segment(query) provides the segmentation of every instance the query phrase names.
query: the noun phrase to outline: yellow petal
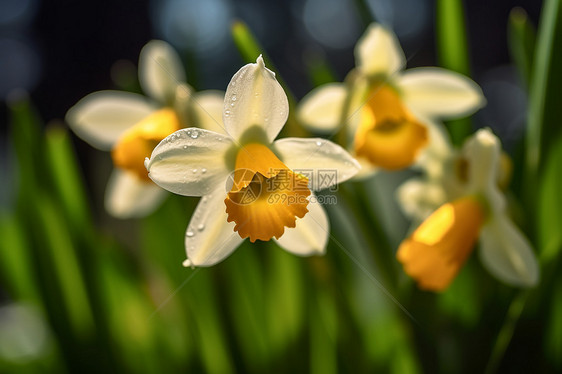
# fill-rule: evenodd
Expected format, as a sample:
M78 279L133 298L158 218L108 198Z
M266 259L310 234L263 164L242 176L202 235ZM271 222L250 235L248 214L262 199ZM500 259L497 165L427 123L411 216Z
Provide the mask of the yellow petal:
M295 227L297 217L302 218L307 213L308 197L311 193L308 187L308 178L298 173L294 173L281 162L270 149L263 145L251 143L244 146L238 152L232 188L225 199L226 211L228 215L227 221L236 223L235 229L243 239L249 237L253 243L256 239L267 241L274 237L280 238L284 232L285 227Z
M435 291L441 291L448 287L462 266L473 249L485 216L485 211L481 203L474 197L466 197L442 206L426 219L414 232L409 238L403 241L398 250L397 255L398 260L403 264L405 272L417 281L420 288Z
M397 170L410 166L415 160L420 150L428 144L428 132L425 126L416 120L410 112L404 107L398 94L389 85L376 85L369 95L369 100L361 110L361 121L355 136L355 152L358 156L366 158L375 166L390 170Z
M175 112L170 107L156 111L135 125L123 134L112 150L112 155L113 161L116 167L132 172L141 180L149 182L148 173L144 165L145 158L150 156L153 150L159 142L167 136L181 128L179 120Z

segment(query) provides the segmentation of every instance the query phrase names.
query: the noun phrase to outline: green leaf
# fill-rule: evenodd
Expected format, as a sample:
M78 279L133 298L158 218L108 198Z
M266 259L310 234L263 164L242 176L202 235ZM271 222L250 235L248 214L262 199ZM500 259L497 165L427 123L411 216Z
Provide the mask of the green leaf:
M202 270L197 273L193 280L188 284L187 289L188 304L194 317L195 322L194 326L197 343L201 360L206 372L213 374L226 374L234 372L233 361L232 363L231 353L226 336L226 329L220 314L221 309L216 299L216 289L212 287L212 284L209 273L213 270ZM242 271L245 269L237 269Z
M311 301L310 315L309 319L310 329L310 368L309 372L315 374L326 374L338 372L337 349L338 325L338 320L337 309L331 296L326 290L316 289L316 295Z
M523 83L527 86L530 84L531 78L532 67L534 56L536 37L536 30L529 20L526 11L519 7L514 7L510 13L508 23L508 43L510 55L516 66Z
M265 275L266 281L266 302L267 322L270 342L275 354L279 354L295 343L304 323L304 293L307 288L302 271L302 259L279 248L271 246L267 249L268 261L266 265L268 270Z
M436 11L436 29L438 54L440 65L448 69L450 69L462 74L468 75L470 70L469 65L468 44L466 32L464 9L462 0L438 0Z
M2 280L15 299L32 301L40 303L40 295L37 285L37 274L33 265L30 243L23 228L15 215L9 215L3 212L0 216L0 272Z
M82 270L77 257L76 249L73 244L66 223L54 203L47 195L39 194L35 200L37 217L38 234L44 244L41 250L45 252L48 263L43 263L44 275L52 274L54 279L43 279L44 282L55 283L56 289L60 292L65 309L68 315L70 325L76 336L85 339L89 338L94 332L94 323L91 308L82 274Z
M116 254L100 253L96 258L97 282L97 290L101 298L105 321L108 325L112 348L119 360L130 372L146 373L167 372L166 368L160 365L160 358L155 355L154 339L156 326L158 321L150 318L151 308L145 296L140 292L139 281L129 270L118 261Z
M468 49L468 43L465 22L464 8L462 0L438 0L436 6L436 30L438 59L441 66L446 68L468 76L470 75L470 63ZM461 119L448 122L448 127L452 140L455 145L460 145L463 141L472 131L472 126L469 119Z
M263 49L248 27L244 22L238 20L233 22L231 30L234 41L243 59L247 63L254 63L259 55L263 55L264 61L271 70L273 67L268 57L264 54Z
M553 292L549 296L551 303L550 314L547 325L545 341L545 354L556 366L559 371L562 367L562 357L560 353L562 350L562 282L559 281L555 286Z
M8 106L10 111L11 133L11 138L17 158L19 194L18 199L20 205L26 206L33 205L27 200L33 193L34 189L42 184L39 183L44 172L44 168L42 164L42 142L41 121L30 104L28 94L22 94L16 97L12 97L8 102Z
M55 192L63 210L67 215L68 221L72 228L85 232L90 231L92 223L90 217L90 213L83 181L77 162L77 158L71 144L68 132L61 126L51 126L47 128L45 135L47 160L48 161L51 178Z
M549 154L550 150L559 140L562 134L562 127L559 122L562 117L562 90L560 90L560 82L562 82L562 49L558 46L562 45L562 9L561 0L546 0L543 7L537 38L537 45L533 67L532 83L530 89L526 150L526 206L529 214L533 215L536 199L537 181L545 162L545 155Z
M551 149L545 163L544 172L541 179L538 200L538 218L537 223L538 233L538 243L539 251L542 263L548 263L554 260L562 249L562 233L560 229L560 224L562 221L562 196L560 191L562 180L562 139Z
M256 252L260 246L262 250L271 250L267 244L252 244L246 241L228 260L224 265L226 266L229 288L229 304L232 309L232 321L240 347L248 365L255 370L263 367L271 358L271 352L268 335L265 311L266 303L266 296L272 296L265 293L264 288L264 278Z

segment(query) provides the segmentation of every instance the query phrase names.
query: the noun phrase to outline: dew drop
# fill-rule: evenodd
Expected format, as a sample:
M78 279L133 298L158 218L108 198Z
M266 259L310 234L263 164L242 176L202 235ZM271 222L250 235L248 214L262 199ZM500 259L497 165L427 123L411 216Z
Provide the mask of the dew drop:
M203 231L205 229L205 225L203 224L199 224L197 228L199 231Z
M232 101L236 101L237 99L236 95L233 95L231 98Z
M232 108L233 107L235 106L235 103L232 103L230 104Z
M319 146L323 145L322 144L322 142L320 141L316 141L316 145Z
M206 168L202 168L201 171L201 173L205 174L207 171L207 169Z
M187 231L186 234L187 237L192 237L196 234L192 231Z
M192 139L197 139L199 137L199 133L196 131L194 131L189 134Z
M192 171L194 174L197 173L198 169L193 169Z

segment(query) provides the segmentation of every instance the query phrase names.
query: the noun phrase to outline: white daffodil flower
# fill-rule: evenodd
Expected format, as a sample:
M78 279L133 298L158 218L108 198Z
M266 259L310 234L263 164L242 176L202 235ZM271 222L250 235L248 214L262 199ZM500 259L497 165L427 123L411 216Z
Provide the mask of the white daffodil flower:
M515 286L530 287L537 284L539 277L538 263L529 242L507 215L505 198L498 186L498 176L501 160L501 146L498 138L488 129L481 129L465 143L463 153L467 161L465 172L466 182L463 196L447 202L429 216L400 246L397 253L398 260L403 264L405 272L417 281L420 288L436 291L441 291L451 283L479 239L481 260L490 273L502 281Z
M106 210L112 215L119 218L127 218L144 216L152 212L166 196L166 192L151 182L144 166L144 159L151 154L153 148L164 138L180 128L195 124L202 127L218 131L222 129L222 105L225 95L218 91L205 91L194 93L192 88L185 83L185 75L179 56L167 42L153 40L144 46L139 57L139 79L142 89L149 97L127 92L106 90L92 93L83 98L67 112L66 121L77 135L94 147L106 151L111 151L113 161L116 168L112 174L106 190L105 201Z
M471 155L457 149L450 143L448 135L442 131L437 131L438 127L430 126L432 143L423 153L415 168L421 172L421 176L411 178L397 188L396 197L405 215L412 219L415 228L440 206L465 195L468 182L467 172ZM511 160L505 152L501 152L497 180L497 186L502 190L506 190L510 182L512 171L512 165Z
M326 213L311 190L327 188L351 178L359 169L358 163L341 147L327 140L291 138L274 140L286 122L289 109L287 97L272 71L266 68L261 55L254 64L247 64L234 75L226 91L223 116L226 134L203 129L191 128L180 130L169 136L158 145L145 163L150 178L161 187L181 195L202 197L187 228L185 242L188 260L184 261L184 266L210 266L224 259L248 237L250 241L275 239L281 247L292 253L303 256L322 254L325 250L329 233L329 224Z
M349 75L345 83L330 83L314 89L302 100L298 112L298 117L304 126L316 131L332 133L344 124L347 137L346 146L363 166L360 176L370 175L379 168L390 170L399 170L414 164L423 152L433 141L431 127L441 126L432 121L438 119L449 119L469 115L484 105L485 101L481 90L477 84L465 76L443 69L434 67L416 68L403 71L406 61L395 34L378 24L372 24L355 47L356 68Z

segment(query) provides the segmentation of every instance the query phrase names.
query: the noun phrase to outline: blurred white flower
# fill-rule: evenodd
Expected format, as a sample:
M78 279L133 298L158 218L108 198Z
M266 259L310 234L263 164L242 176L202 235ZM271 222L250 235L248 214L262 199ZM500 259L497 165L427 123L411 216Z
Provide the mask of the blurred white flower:
M346 145L358 159L362 166L360 176L366 176L380 168L391 170L403 169L415 163L426 148L432 147L432 139L433 127L442 126L432 121L441 118L454 118L469 115L484 105L485 100L478 85L465 76L443 69L434 67L418 68L402 71L406 63L404 55L394 34L380 25L373 23L355 46L356 68L349 74L344 83L332 83L321 86L310 92L301 102L297 116L304 126L316 131L333 132L344 124L347 137Z
M141 86L148 98L134 93L118 91L100 91L87 95L68 111L65 119L76 134L95 148L106 151L110 151L116 168L110 178L105 197L105 209L115 217L122 218L140 217L151 213L165 197L165 192L151 182L144 167L144 160L161 140L176 130L189 125L195 125L215 130L220 130L223 93L216 91L203 91L195 94L192 88L185 83L185 74L179 56L167 42L154 40L147 43L140 53L139 62L139 78Z
M539 278L539 270L536 258L529 242L506 214L506 200L498 186L498 177L501 161L501 146L498 138L488 129L482 129L467 140L463 149L463 155L466 160L465 181L462 196L449 200L427 218L400 246L397 253L398 260L403 264L405 272L416 280L421 288L440 292L451 283L473 249L478 238L480 243L480 256L481 260L490 273L502 281L515 286L528 287L536 285Z
M340 146L322 139L287 138L274 141L287 120L289 107L286 94L260 56L254 64L247 64L234 75L226 91L223 116L226 134L203 129L191 128L180 130L169 136L158 145L145 163L150 178L160 186L174 193L189 196L203 196L192 217L187 229L185 241L188 260L184 261L184 266L210 266L224 259L247 238L266 241L275 238L278 244L289 252L304 256L324 253L330 226L326 214L310 191L329 187L352 177L359 169L357 162ZM322 170L329 170L334 178L322 178Z

